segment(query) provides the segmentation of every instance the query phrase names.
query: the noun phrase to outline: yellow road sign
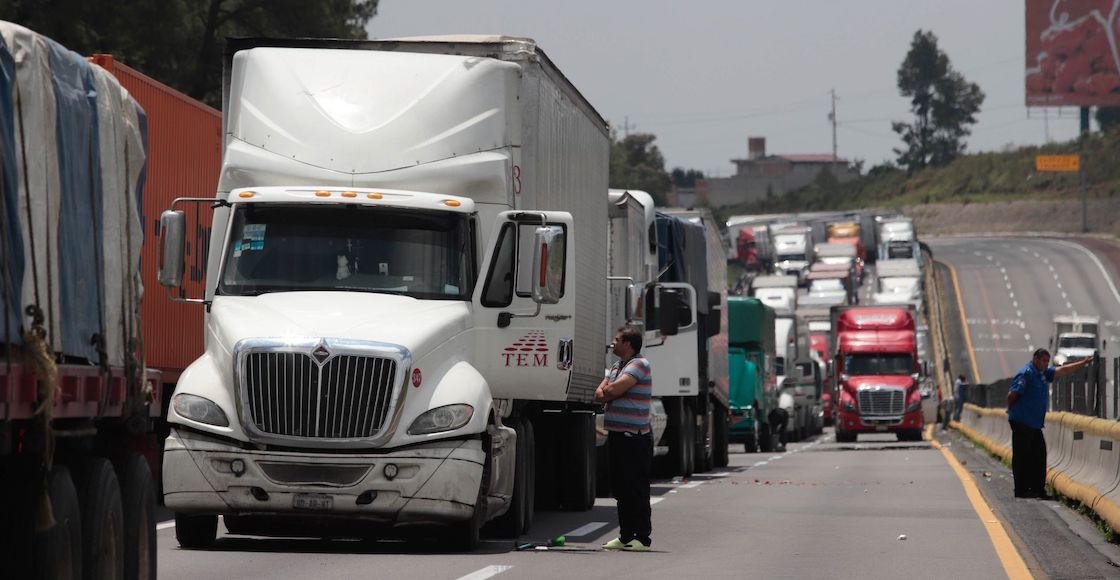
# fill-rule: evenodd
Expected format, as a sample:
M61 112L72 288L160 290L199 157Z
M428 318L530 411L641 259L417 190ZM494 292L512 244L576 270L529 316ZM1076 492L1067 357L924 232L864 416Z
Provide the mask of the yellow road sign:
M1036 155L1036 170L1042 172L1076 172L1080 171L1080 159L1079 155Z

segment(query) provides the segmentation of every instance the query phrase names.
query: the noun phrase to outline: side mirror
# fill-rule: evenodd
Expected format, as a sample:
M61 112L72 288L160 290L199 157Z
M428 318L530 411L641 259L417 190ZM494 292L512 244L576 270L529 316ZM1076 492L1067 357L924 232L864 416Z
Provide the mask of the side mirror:
M176 288L181 287L184 269L184 254L186 221L184 211L167 210L160 215L160 229L161 259L158 270L157 279L162 286L169 288Z
M785 369L785 361L784 357L775 357L775 371L777 375L783 376L786 374Z
M671 336L675 335L679 332L680 324L680 310L688 307L683 304L683 298L679 292L668 289L661 289L658 293L658 302L657 309L658 327L662 336Z
M541 304L557 304L563 294L566 236L562 228L558 226L541 226L536 229L534 237L534 249L532 287L531 291L534 302Z

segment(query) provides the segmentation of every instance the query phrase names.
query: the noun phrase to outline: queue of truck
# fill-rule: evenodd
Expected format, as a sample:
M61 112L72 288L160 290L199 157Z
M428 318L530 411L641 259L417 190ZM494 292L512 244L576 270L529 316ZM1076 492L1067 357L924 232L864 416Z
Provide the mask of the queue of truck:
M212 545L220 515L229 533L391 534L433 524L452 545L471 549L482 531L514 536L529 530L535 509L588 510L602 492L601 407L592 397L609 361L602 350L618 325L639 326L655 369L653 428L661 472L681 476L728 464L729 409L726 248L718 225L706 211L658 211L642 192L607 190L607 124L532 40L506 37L447 37L365 42L233 40L226 51L223 112L219 114L102 55L89 61L19 26L4 25L5 47L19 66L5 70L8 92L6 138L56 159L45 172L5 146L5 285L8 367L0 394L3 474L5 546L46 576L154 577L156 500L175 512L175 536L186 549ZM27 189L59 187L62 195L37 199ZM173 164L185 153L213 170ZM308 90L296 93L276 89L293 78ZM349 95L379 95L355 109ZM77 98L96 87L96 107ZM97 282L77 295L76 277Z
M727 465L730 442L761 452L819 432L828 419L847 432L896 426L868 416L869 405L893 405L899 380L876 380L904 368L920 310L910 305L859 315L860 284L880 234L868 240L868 215L833 224L787 220L726 229L708 211L658 208L645 192L608 188L608 125L533 40L500 36L425 37L386 41L232 40L227 44L221 114L103 56L87 60L26 29L5 23L0 28L12 65L2 71L0 137L5 139L3 243L7 370L0 387L0 464L5 476L5 546L51 576L155 576L155 509L159 500L175 513L175 535L182 548L209 548L217 537L219 515L232 534L395 535L434 526L451 545L471 550L483 532L516 537L530 529L535 509L589 510L608 487L601 410L593 394L611 360L603 350L619 325L639 327L654 371L651 424L658 472L679 477ZM900 345L896 358L861 358L861 348L887 335ZM729 296L728 259L748 272L745 296ZM14 151L47 152L45 168ZM894 279L880 293L910 287ZM305 90L280 90L295 81Z
M753 414L746 413L747 403L733 400L733 440L757 438L756 432L779 437L780 442L801 439L819 431L826 424L835 424L837 441L854 442L861 432L894 432L900 440L912 440L923 423L921 401L932 394L922 272L923 258L911 219L895 214L850 213L797 215L735 216L728 220L728 233L742 247L744 238L774 240L773 246L752 245L751 252L731 254L741 275L735 286L736 294L753 298L732 297L733 304L749 299L753 308L765 308L774 321L774 341L758 344L773 345L776 407L766 407L769 400L750 401ZM748 370L732 356L732 374L739 382L751 380L762 386L758 363ZM805 263L793 260L792 252L812 247ZM734 337L737 323L744 324L750 317L736 317L733 307L730 325ZM732 392L765 392L760 385L750 389L734 385ZM760 250L773 248L770 256Z

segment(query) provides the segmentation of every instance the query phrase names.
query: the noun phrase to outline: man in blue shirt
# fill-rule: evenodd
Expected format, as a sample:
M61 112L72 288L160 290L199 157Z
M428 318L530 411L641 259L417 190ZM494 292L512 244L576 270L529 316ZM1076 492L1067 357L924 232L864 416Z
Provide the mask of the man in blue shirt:
M1049 499L1045 492L1046 458L1046 445L1042 431L1048 406L1049 384L1054 378L1071 374L1092 362L1093 356L1058 367L1050 366L1050 352L1040 348L1033 353L1031 362L1024 366L1013 379L1007 397L1009 422L1012 430L1012 466L1016 497Z

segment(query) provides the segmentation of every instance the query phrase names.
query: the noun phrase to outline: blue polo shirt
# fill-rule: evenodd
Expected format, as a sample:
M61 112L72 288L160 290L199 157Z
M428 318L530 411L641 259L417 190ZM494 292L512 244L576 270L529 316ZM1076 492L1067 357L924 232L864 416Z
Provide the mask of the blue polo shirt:
M1042 429L1044 425L1045 415L1048 409L1048 384L1054 380L1056 367L1050 366L1044 371L1038 371L1031 363L1027 363L1015 376L1008 391L1017 393L1021 395L1008 411L1008 420L1017 421L1036 429Z

